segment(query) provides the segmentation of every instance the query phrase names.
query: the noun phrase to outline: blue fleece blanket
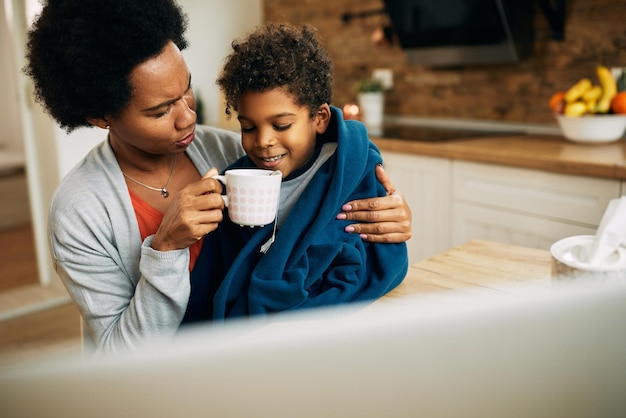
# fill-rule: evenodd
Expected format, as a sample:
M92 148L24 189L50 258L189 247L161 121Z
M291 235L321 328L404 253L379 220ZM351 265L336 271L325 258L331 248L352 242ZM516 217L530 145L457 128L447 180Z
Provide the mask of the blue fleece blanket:
M358 121L344 121L339 110L333 107L332 121L325 135L324 141L337 141L338 145L335 153L318 171L305 190L278 232L274 243L266 254L260 253L260 246L271 236L272 224L262 228L243 228L233 224L226 217L216 232L206 236L201 254L192 273L192 293L185 322L210 318L214 320L376 299L394 288L404 279L408 266L406 244L377 244L364 241L356 234L345 233L344 228L352 222L336 219L342 205L351 200L385 195L385 190L375 177L375 166L382 162L379 150L368 138L365 127ZM251 165L245 156L229 168Z

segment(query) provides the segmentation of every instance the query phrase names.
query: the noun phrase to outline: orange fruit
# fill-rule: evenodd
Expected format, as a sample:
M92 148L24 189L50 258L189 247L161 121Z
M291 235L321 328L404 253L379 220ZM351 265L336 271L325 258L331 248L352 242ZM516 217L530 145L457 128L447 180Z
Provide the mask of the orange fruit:
M551 97L549 101L549 106L551 110L555 113L562 113L564 108L564 99L565 93L564 91L561 91L554 93Z
M618 92L611 101L611 108L615 114L626 114L626 91L621 91L623 92Z

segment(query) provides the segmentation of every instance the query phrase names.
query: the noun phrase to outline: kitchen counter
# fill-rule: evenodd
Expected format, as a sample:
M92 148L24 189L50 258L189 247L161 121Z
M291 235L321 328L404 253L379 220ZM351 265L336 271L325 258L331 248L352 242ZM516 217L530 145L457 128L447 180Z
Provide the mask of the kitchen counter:
M411 265L403 282L396 288L375 303L384 303L410 296L435 292L452 290L466 292L486 291L505 292L517 283L531 284L543 289L548 289L550 285L551 265L551 257L549 251L481 240L473 240Z
M559 135L543 134L492 133L488 135L477 135L465 138L434 141L419 141L388 136L372 137L372 141L383 151L390 151L418 155L495 164L516 167L536 169L552 172L595 177L626 180L626 140L606 144L590 145L571 143Z

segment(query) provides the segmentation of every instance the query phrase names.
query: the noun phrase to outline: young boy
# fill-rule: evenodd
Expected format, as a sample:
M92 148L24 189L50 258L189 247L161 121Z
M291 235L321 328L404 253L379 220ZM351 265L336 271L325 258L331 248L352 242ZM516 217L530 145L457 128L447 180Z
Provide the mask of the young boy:
M228 168L255 167L281 171L283 176L275 242L265 254L259 250L272 235L273 225L252 229L233 225L225 215L217 233L206 237L202 251L212 251L212 257L199 257L213 262L197 268L191 286L205 289L194 294L211 294L209 306L202 300L190 301L189 316L197 315L199 310L207 310L204 314L218 320L235 317L376 299L397 286L406 274L408 264L406 244L377 244L364 241L357 235L345 234L346 221L335 219L344 201L375 195L382 196L386 193L375 177L375 165L383 163L380 154L360 122L344 120L340 111L331 105L332 64L311 27L269 23L242 40L236 40L217 83L226 96L226 113L230 116L235 111L241 127L242 144L247 154Z

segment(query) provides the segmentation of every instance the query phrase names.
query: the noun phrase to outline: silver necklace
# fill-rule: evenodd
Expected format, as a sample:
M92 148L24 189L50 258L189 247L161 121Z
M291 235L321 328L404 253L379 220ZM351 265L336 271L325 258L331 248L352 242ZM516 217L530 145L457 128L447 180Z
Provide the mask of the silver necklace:
M139 185L154 191L160 191L163 199L169 197L169 193L167 188L173 176L178 154L175 154L174 160L169 177L166 183L163 187L159 188L153 187L143 183L129 176L122 171L122 173L126 178Z

